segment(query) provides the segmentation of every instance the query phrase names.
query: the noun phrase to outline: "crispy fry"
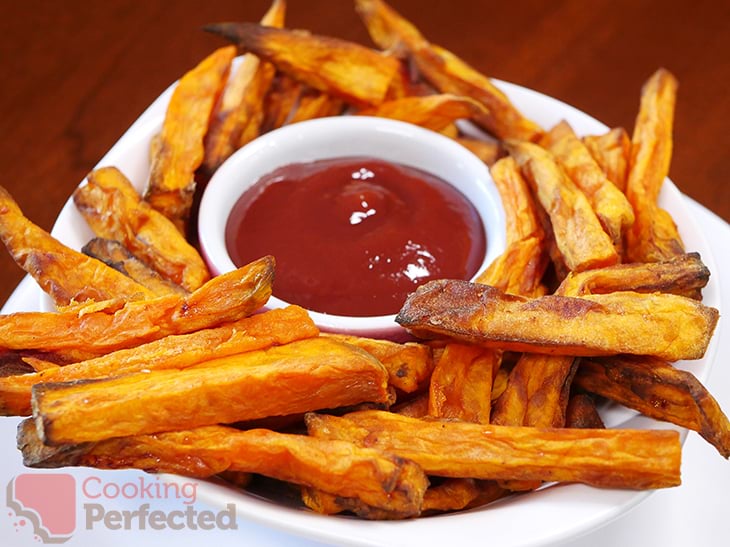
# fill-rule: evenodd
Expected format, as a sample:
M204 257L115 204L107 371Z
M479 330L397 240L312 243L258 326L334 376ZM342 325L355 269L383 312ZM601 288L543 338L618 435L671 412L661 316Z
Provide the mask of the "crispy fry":
M500 139L511 138L527 140L537 140L543 131L537 124L524 117L503 93L485 76L478 72L452 53L427 41L414 26L384 2L380 0L357 0L356 9L364 21L373 40L379 47L397 52L406 51L412 58L419 72L435 87L442 93L448 93L471 98L485 106L488 112L474 116L474 121Z
M675 486L680 483L681 445L676 431L585 429L545 429L488 425L438 420L421 420L381 411L363 411L339 417L308 413L305 419L309 433L319 438L347 440L366 446L379 448L416 462L429 474L446 477L497 480L526 480L580 482L595 486L639 489Z
M344 104L342 100L320 91L310 88L306 88L301 94L296 108L291 115L288 121L290 124L317 118L339 115L342 112Z
M621 249L623 235L633 223L635 218L633 209L626 197L604 173L598 164L567 122L562 121L545 134L541 142L554 156L580 190L586 195L602 226L617 248Z
M33 277L39 285L53 300L57 306L65 306L75 302L100 301L116 298L134 300L153 297L155 293L127 276L111 268L102 262L87 256L62 244L48 233L25 217L18 205L6 190L0 185L0 237L16 263Z
M390 341L338 334L325 334L324 336L353 345L371 354L381 362L388 371L389 379L389 384L406 393L412 393L425 386L429 380L434 367L434 361L431 348L423 344L408 342L403 344Z
M596 429L604 428L605 426L598 412L594 399L590 395L583 393L578 393L570 397L566 411L566 427L571 428Z
M556 163L552 155L541 147L531 143L511 141L505 144L509 152L521 169L523 174L533 187L539 201L549 216L556 243L569 269L573 271L578 271L615 264L620 260L610 238L603 229L587 198L565 174Z
M284 416L318 409L351 405L366 401L382 402L388 399L387 371L375 358L357 348L324 338L311 338L281 346L214 359L182 370L161 370L131 374L106 380L52 384L37 384L33 387L32 408L41 435L46 444L78 443L116 437L186 429L200 426L249 420L273 416Z
M631 151L631 141L626 131L622 128L615 128L602 135L589 135L582 138L584 144L605 174L621 191L625 193L628 167Z
M112 167L96 169L87 176L88 182L74 191L73 198L77 208L97 236L120 241L129 250L165 278L181 286L188 291L194 291L210 278L206 264L195 248L189 244L171 221L144 201L121 171Z
M596 294L627 290L645 293L661 292L687 296L699 299L701 289L706 286L710 276L709 269L703 264L698 253L687 253L665 261L653 263L634 263L617 265L578 273L570 273L563 281L558 290L558 294L571 295Z
M235 73L231 75L215 107L204 141L205 150L204 165L211 174L238 148L243 145L242 138L245 131L253 132L253 127L261 123L263 100L274 78L275 68L269 63L263 62L253 54L246 53ZM284 26L286 7L286 0L273 0L272 4L261 20L262 25L280 28Z
M196 331L188 334L172 335L144 344L127 349L118 350L99 357L59 367L49 368L47 362L26 356L26 361L39 371L33 374L26 374L0 379L0 415L29 415L31 411L31 388L35 383L61 382L101 378L144 371L185 368L207 360L284 344L304 338L317 336L318 330L304 309L295 306L291 306L284 309L277 309L235 321L218 327Z
M532 237L540 238L544 237L544 232L537 213L537 208L527 183L521 174L519 167L512 157L503 157L490 168L490 173L499 192L506 217L506 235L508 245L512 243Z
M424 496L423 507L423 512L444 512L453 511L485 505L503 497L510 492L502 488L494 481L489 481L460 478L446 479L442 484L428 488Z
M513 351L528 351L560 355L586 356L622 353L654 355L671 361L702 358L719 317L718 311L689 298L667 294L643 294L631 292L618 292L602 295L588 295L578 298L551 295L530 299L505 294L492 287L456 280L436 280L423 285L409 296L396 320L414 334L429 337L450 336L460 340Z
M47 351L68 350L97 355L155 340L171 334L181 334L234 321L251 314L265 304L270 295L273 276L273 258L265 257L239 269L212 279L196 291L186 296L168 295L147 300L130 302L104 302L87 308L79 307L58 313L36 312L21 312L0 317L0 348L13 349L43 349Z
M202 163L204 155L203 141L214 106L225 84L231 61L236 53L236 47L228 46L218 49L180 79L169 102L160 137L155 143L156 155L152 158L150 177L145 199L156 209L170 219L181 232L185 233L195 188L194 172Z
M302 83L285 74L280 73L275 78L265 98L263 109L263 116L261 124L261 131L266 132L276 129L286 124L295 108L304 87Z
M636 262L652 262L667 259L684 252L684 246L671 216L656 204L662 184L668 173L673 144L672 132L677 86L676 78L666 69L659 69L645 84L642 90L641 103L632 138L631 158L626 190L626 194L636 213L636 220L631 230L627 233L626 248L628 260Z
M467 97L446 93L424 96L411 96L385 102L376 107L362 110L358 114L395 119L411 123L436 131L441 131L452 125L458 119L468 119L478 114L483 114L487 111L481 104Z
M391 510L387 510L371 506L359 499L340 496L310 487L303 487L301 493L303 502L308 508L317 513L327 515L332 515L346 512L350 512L361 518L372 520L398 520L412 517L418 515Z
M210 426L183 431L105 440L101 442L52 448L43 446L29 419L19 425L18 445L23 454L25 465L33 467L87 466L105 469L136 468L154 472L171 472L192 477L205 478L225 471L255 473L290 482L324 490L338 496L356 498L371 506L412 516L420 513L423 497L428 481L418 466L413 463L377 450L357 447L348 442L323 440L301 435L284 434L262 429L242 431L222 426Z
M307 32L271 28L249 23L219 23L205 26L205 30L218 34L236 44L245 51L251 52L275 65L278 69L315 88L357 105L378 105L386 100L389 89L399 81L400 63L394 58L357 44L330 37L314 35Z
M400 414L416 418L422 418L428 416L429 398L429 394L426 392L418 395L402 404L400 403L395 406L390 408L391 411Z
M478 423L489 423L493 375L501 360L501 352L472 345L458 344L448 344L438 361L431 377L429 404L429 415L442 418L453 418Z
M582 360L574 383L585 390L603 396L658 420L667 421L698 432L726 458L730 458L730 423L715 399L691 373L683 371L661 360L644 357L617 356L608 358Z
M163 277L140 260L118 241L96 237L82 247L82 252L86 255L101 261L120 272L126 275L152 291L156 295L171 294L169 293L184 294L188 292L179 285Z

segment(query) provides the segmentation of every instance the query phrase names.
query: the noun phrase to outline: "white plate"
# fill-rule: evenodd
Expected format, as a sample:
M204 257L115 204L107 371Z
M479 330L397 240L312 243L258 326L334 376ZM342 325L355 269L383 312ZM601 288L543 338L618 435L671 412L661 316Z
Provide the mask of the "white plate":
M580 535L607 523L644 499L650 492L598 489L580 485L563 485L503 500L484 508L454 514L397 522L370 522L347 517L328 517L301 510L284 507L270 501L213 483L204 483L198 490L200 499L218 507L234 502L241 517L302 536L336 544L367 545L418 545L422 547L449 544L457 538L461 541L473 540L503 546L546 545ZM121 169L139 190L145 186L149 170L148 155L150 139L160 128L171 92L169 88L143 114L104 157L97 166L115 166ZM547 128L563 119L567 120L579 135L605 133L606 126L578 110L557 100L513 84L496 82L525 115ZM711 250L684 203L684 198L670 181L665 181L658 203L675 218L687 249L699 252L712 273L716 270ZM62 210L53 229L54 236L73 248L81 248L92 235L70 199ZM628 410L612 406L602 410L608 427L645 428L672 428L667 424L659 423ZM706 379L717 350L718 341L716 336L703 359L679 365L692 371L702 381ZM712 278L704 293L704 303L719 308L720 290L716 278ZM40 309L51 309L50 300L44 294Z

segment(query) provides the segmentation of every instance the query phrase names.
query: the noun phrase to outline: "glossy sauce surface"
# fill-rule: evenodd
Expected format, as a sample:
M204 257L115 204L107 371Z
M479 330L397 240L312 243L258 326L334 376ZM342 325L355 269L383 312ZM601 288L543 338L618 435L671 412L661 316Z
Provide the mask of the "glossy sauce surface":
M451 185L432 175L416 169L375 159L350 157L287 165L263 177L244 193L234 207L226 225L226 245L234 263L239 267L268 253L276 258L275 296L287 302L297 304L314 311L347 316L376 316L397 313L408 294L427 281L440 278L468 279L475 275L485 256L486 242L482 223L473 205Z

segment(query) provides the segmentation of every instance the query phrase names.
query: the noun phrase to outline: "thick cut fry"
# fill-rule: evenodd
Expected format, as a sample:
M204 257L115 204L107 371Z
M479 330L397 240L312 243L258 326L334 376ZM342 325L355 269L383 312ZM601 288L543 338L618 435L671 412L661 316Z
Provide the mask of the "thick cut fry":
M271 293L274 265L272 257L265 257L236 270L212 279L195 292L185 296L169 295L147 300L126 303L106 302L86 308L75 308L60 313L24 312L0 316L0 348L13 349L42 349L47 351L68 350L98 355L156 340L171 334L183 334L237 320L251 314L265 304Z
M508 245L512 243L532 237L543 238L544 232L537 212L537 208L527 182L523 177L517 164L512 157L503 157L490 168L490 173L499 192L506 218L506 236Z
M582 138L583 142L604 173L621 191L625 193L628 167L631 151L631 141L624 128L615 128L602 135L589 135Z
M265 98L263 108L263 116L261 124L261 131L264 133L283 126L288 122L297 103L304 87L302 83L285 74L281 73L276 76L270 89Z
M274 64L279 70L308 85L349 102L360 105L378 105L386 100L389 90L400 78L400 63L394 58L357 44L330 37L314 35L306 32L271 28L249 23L220 23L205 26L205 30L221 35L245 51L250 52Z
M400 403L395 406L390 408L390 411L407 416L418 418L422 418L428 416L429 398L429 394L427 393L422 393L403 403Z
M449 126L458 119L469 119L478 114L483 114L487 111L481 104L469 98L446 93L432 95L407 97L385 102L378 106L373 108L361 110L358 114L394 119L412 123L436 131L441 131Z
M491 141L487 141L464 136L457 136L454 139L469 150L478 157L486 164L491 167L504 154L499 143Z
M296 123L307 120L338 115L342 112L344 103L341 99L332 96L326 93L311 88L307 88L300 94L298 103L288 122L290 124Z
M730 458L730 423L717 402L705 388L691 373L680 370L661 360L644 357L615 356L606 358L582 360L574 383L585 390L600 395L658 420L667 421L698 432L726 458Z
M677 88L677 81L671 73L664 69L659 69L645 84L642 90L641 103L632 138L631 158L626 190L626 194L635 211L636 220L631 230L627 233L626 248L628 260L636 262L652 262L670 258L684 252L684 247L676 226L668 213L658 207L657 201L662 184L668 174L672 150L672 131Z
M703 263L697 253L688 253L669 260L653 263L634 263L617 265L578 273L570 273L563 281L557 292L570 296L589 294L608 293L618 291L632 291L646 293L661 292L700 298L700 291L709 281L710 271Z
M566 413L566 427L571 428L593 429L604 428L605 426L596 407L595 401L590 395L583 393L579 393L571 396L568 402Z
M601 224L617 248L621 250L623 234L633 223L635 218L633 209L626 197L605 174L567 122L562 121L545 134L541 142L555 156L572 180L587 197Z
M556 244L570 270L578 271L615 264L620 259L611 239L603 229L585 194L576 186L557 164L550 153L537 145L525 142L511 141L505 144L509 152L521 169L523 174L533 187L539 201L549 216Z
M448 344L439 359L431 377L428 415L443 418L453 418L476 423L489 423L493 375L501 360L501 352L477 346L461 344Z
M18 445L23 454L25 465L33 467L87 466L105 469L136 468L154 472L169 472L203 479L222 472L255 473L310 487L323 489L338 496L355 498L374 507L411 516L419 515L428 480L416 464L374 449L356 447L350 442L323 440L301 435L284 434L262 429L243 431L221 426L210 426L183 431L106 440L101 442L52 448L42 445L30 419L19 425Z
M188 292L179 285L162 277L159 273L152 269L134 255L118 241L96 237L82 247L82 252L86 255L101 261L153 291L155 295L161 295L173 293L178 294L184 294Z
M274 77L275 69L270 63L263 62L253 54L249 53L244 55L238 68L230 77L213 112L208 130L205 136L205 150L204 165L211 174L239 147L246 143L241 141L244 131L251 125L261 124L263 101ZM262 25L280 28L284 25L286 6L285 0L273 0L272 4L261 20Z
M510 492L502 488L494 481L488 481L460 478L446 480L441 484L428 488L424 496L423 507L423 513L454 511L486 505L503 497Z
M168 217L184 234L191 209L195 187L194 173L202 163L204 155L204 138L214 106L225 84L231 62L236 53L236 47L228 46L215 51L180 79L169 102L161 133L155 144L156 153L152 158L149 182L145 198L152 206Z
M387 372L380 362L362 350L326 338L312 338L260 351L248 352L211 360L182 370L162 370L132 374L105 380L51 384L38 384L33 387L32 403L33 413L44 442L48 444L75 443L101 440L107 438L186 429L201 426L257 419L272 416L283 416L319 409L352 405L362 402L383 402L388 399Z
M488 111L474 117L474 121L500 139L511 138L526 140L537 140L543 131L537 124L524 117L503 93L485 76L474 69L452 53L427 41L414 26L384 2L380 0L357 0L356 9L364 21L373 40L379 47L399 53L406 52L413 60L419 72L436 88L442 93L449 93L474 99L485 107Z
M371 354L381 362L388 371L390 385L406 393L412 393L425 386L429 380L434 367L434 361L431 348L422 344L411 342L402 344L386 340L380 340L356 336L336 334L326 334L325 336L353 345Z
M187 242L172 221L143 201L129 181L122 172L112 166L95 170L88 175L88 182L74 191L73 198L77 208L97 236L120 241L126 248L165 278L181 286L188 291L194 291L210 278L206 264L195 248Z
M132 279L101 262L72 249L62 244L48 233L25 217L18 205L6 190L0 185L0 237L11 255L18 265L35 279L39 285L53 300L57 306L65 306L75 302L100 301L116 298L128 300L134 300L153 297L155 293Z
M416 335L431 337L449 336L464 341L507 350L578 356L586 356L622 353L654 355L671 361L702 358L719 317L718 311L689 298L667 294L644 294L632 292L618 292L602 295L588 295L578 298L551 295L530 299L505 294L493 287L456 280L436 280L423 285L409 296L397 317L398 322Z
M677 431L586 429L545 429L488 425L438 420L421 420L381 411L361 411L341 417L308 414L305 419L309 433L317 438L347 440L369 447L375 447L414 461L428 474L446 477L497 480L529 480L571 482L582 482L593 486L638 489L677 486L680 482L681 445Z
M54 368L36 358L28 357L24 358L39 372L0 378L0 415L29 415L31 411L31 388L35 383L62 382L109 377L137 372L168 369L182 369L208 360L283 344L318 335L318 330L304 309L294 306L285 308L272 310L217 327L180 335L171 335L149 343L117 351L92 359Z

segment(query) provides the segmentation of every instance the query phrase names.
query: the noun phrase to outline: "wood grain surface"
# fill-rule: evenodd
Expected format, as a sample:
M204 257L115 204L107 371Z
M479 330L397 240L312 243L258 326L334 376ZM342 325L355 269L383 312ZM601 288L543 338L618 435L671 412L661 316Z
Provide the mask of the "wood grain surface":
M430 40L448 48L488 75L538 90L575 106L611 126L633 127L642 83L658 66L669 68L681 82L675 124L675 151L670 175L682 191L730 221L730 143L726 126L730 117L730 3L726 0L536 0L505 2L469 0L440 1L394 0L390 4L412 20ZM268 6L268 0L155 0L53 1L27 0L4 3L0 23L0 161L3 184L17 200L29 218L48 230L76 185L152 101L177 78L223 41L200 30L205 23L233 20L257 21ZM370 44L366 32L348 0L289 0L288 26ZM5 301L23 274L5 252L0 253L0 301Z

